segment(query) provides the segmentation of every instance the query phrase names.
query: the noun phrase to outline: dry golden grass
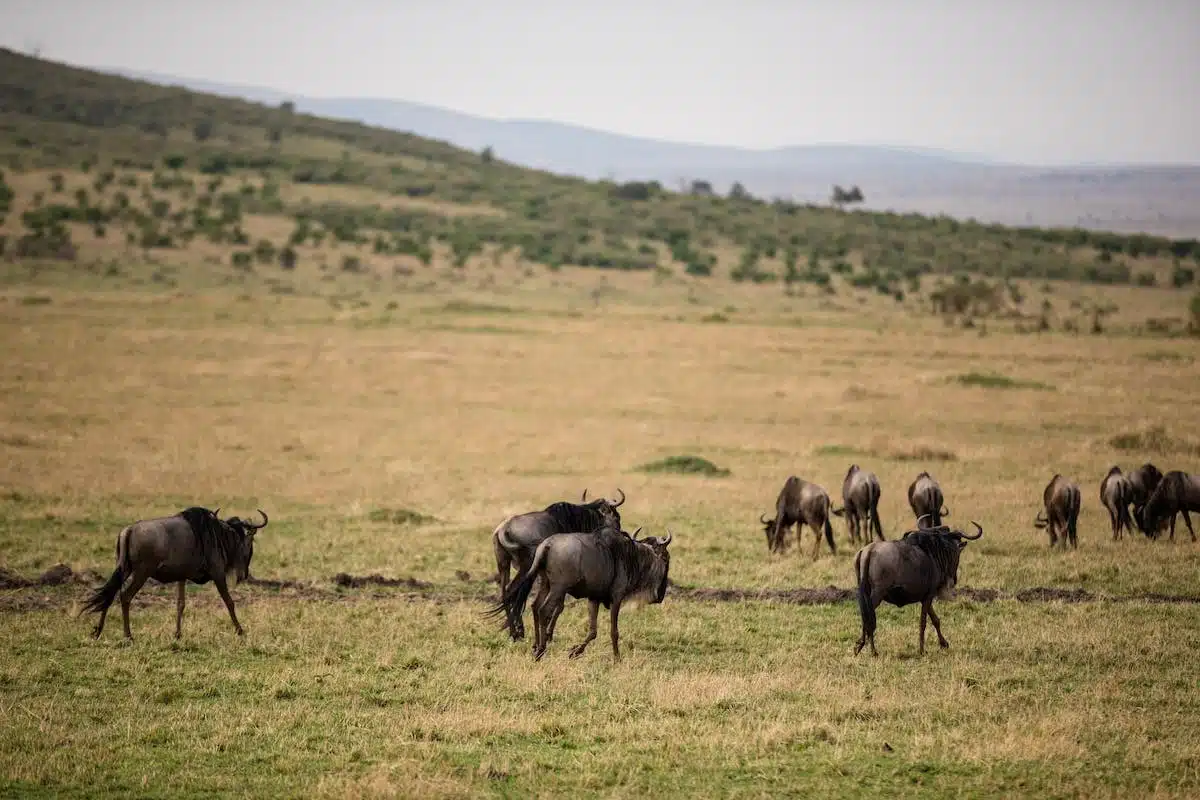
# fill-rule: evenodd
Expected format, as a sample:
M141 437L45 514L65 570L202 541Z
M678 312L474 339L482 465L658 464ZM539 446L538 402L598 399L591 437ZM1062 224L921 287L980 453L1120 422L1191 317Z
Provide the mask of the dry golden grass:
M1196 470L1197 342L1124 336L1028 335L952 328L878 295L785 295L777 288L649 275L554 272L480 258L457 271L439 262L410 277L346 275L303 261L295 273L195 264L167 288L134 264L110 281L72 267L3 266L0 299L0 563L27 575L59 562L107 573L121 525L197 503L243 515L260 506L273 516L254 557L255 576L305 580L309 590L235 589L248 638L236 640L211 587L194 587L180 645L171 646L168 589L148 587L133 612L134 646L118 644L119 622L93 644L88 621L74 618L82 587L0 592L9 652L0 659L0 785L14 793L429 797L548 793L589 796L817 794L823 796L1185 796L1197 793L1197 686L1186 665L1200 635L1193 606L1136 602L942 604L949 651L916 658L916 610L881 611L880 658L850 656L859 621L852 605L701 602L680 597L622 616L624 662L614 668L604 635L582 661L567 662L564 649L582 633L582 609L569 605L547 659L537 665L479 616L493 566L489 532L502 517L559 499L626 491L625 527L676 532L671 577L680 587L776 588L852 586L852 550L837 523L838 554L768 556L759 522L789 473L822 483L836 499L850 462L880 474L884 528L892 538L912 523L903 492L921 468L941 479L955 525L978 519L987 533L963 555L961 584L1012 591L1033 586L1083 588L1102 595L1193 594L1200 553L1181 523L1175 542L1111 541L1096 492L1110 463ZM1085 489L1079 552L1051 552L1032 525L1044 485L1058 471ZM328 578L341 571L415 577L435 585L428 594L334 589ZM705 457L731 474L718 478L641 472L638 465L682 453ZM1109 290L1132 316L1182 310L1183 296L1152 290ZM1163 426L1165 452L1114 450L1112 436ZM963 385L968 373L1007 376L1018 388ZM416 510L432 521L395 525L393 510ZM1106 292L1056 284L1057 299Z

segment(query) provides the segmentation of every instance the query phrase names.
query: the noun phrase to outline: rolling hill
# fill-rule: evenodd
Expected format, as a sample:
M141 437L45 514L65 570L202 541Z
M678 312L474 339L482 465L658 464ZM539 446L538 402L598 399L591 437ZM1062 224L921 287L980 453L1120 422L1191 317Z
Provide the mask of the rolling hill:
M0 51L0 249L17 261L82 263L90 274L120 276L143 264L156 280L239 281L259 270L281 270L272 290L307 277L411 286L501 270L520 275L574 268L648 274L688 290L731 282L787 296L886 298L915 313L993 317L1017 328L1049 324L1047 299L1040 306L1018 283L1056 280L1183 289L1194 286L1200 245L1196 240L1062 228L1019 227L790 201L736 191L725 197L702 185L675 192L653 181L593 181L520 166L495 155L408 133L307 114L281 101L270 105L143 82ZM1071 316L1108 314L1105 303L1092 299L1073 304ZM1177 317L1159 327L1180 331L1186 320Z
M1200 167L1193 165L1067 165L1049 168L999 162L980 155L919 148L832 144L818 144L761 150L671 142L628 136L553 121L492 119L439 107L390 99L294 97L270 88L234 85L121 69L106 69L113 74L220 95L273 104L288 100L307 113L415 133L476 151L488 147L511 163L588 179L655 180L671 187L700 178L724 193L737 182L756 195L786 197L806 202L824 202L832 186L857 184L866 190L865 207L1021 225L1081 226L1092 229L1188 236L1200 234Z

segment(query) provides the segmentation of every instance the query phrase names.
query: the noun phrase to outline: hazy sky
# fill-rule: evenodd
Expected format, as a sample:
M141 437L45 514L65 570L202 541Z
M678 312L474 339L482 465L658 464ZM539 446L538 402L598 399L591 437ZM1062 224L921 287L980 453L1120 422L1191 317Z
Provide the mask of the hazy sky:
M886 143L946 148L1036 163L1092 161L1164 161L1200 163L1200 0L592 0L337 0L210 0L204 3L167 0L0 0L0 44L24 51L37 44L47 58L83 65L125 68L273 88L313 96L367 96L424 102L487 116L551 119L655 138L757 147L824 142Z

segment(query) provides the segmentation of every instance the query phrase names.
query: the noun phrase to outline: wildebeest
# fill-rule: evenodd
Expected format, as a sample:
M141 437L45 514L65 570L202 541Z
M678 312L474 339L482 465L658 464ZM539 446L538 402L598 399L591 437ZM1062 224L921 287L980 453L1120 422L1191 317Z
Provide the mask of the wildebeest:
M862 624L862 633L854 651L856 656L869 640L872 654L877 655L874 637L876 628L876 608L884 601L899 607L914 603L921 603L919 651L923 655L927 616L932 620L942 649L950 646L940 630L940 621L931 604L935 598L948 599L956 585L960 553L969 540L976 540L983 535L983 528L972 521L977 530L974 536L943 526L907 531L900 540L867 543L856 555L854 565L858 588L857 596Z
M791 475L786 481L777 498L775 518L768 520L764 515L760 515L760 521L764 526L769 552L782 552L787 529L796 524L797 545L801 543L803 527L807 524L816 534L812 555L813 561L818 557L822 530L831 553L837 554L830 522L831 502L827 491L819 485Z
M881 541L885 540L878 514L878 505L881 494L881 485L875 473L861 470L857 464L852 464L846 474L842 486L843 508L831 510L834 515L845 517L850 541L855 544L875 538ZM866 525L865 534L862 528Z
M510 581L510 568L515 562L517 579L528 570L537 547L549 536L558 533L593 531L603 525L610 515L616 527L620 528L620 514L616 509L625 502L625 493L618 487L619 500L615 502L600 498L587 503L555 502L541 510L510 516L497 525L492 534L493 545L497 568L500 599L506 595ZM512 640L518 640L524 637L523 621L519 613L510 623L509 630ZM580 500L586 500L586 488Z
M909 486L907 493L908 501L919 525L922 517L928 516L930 520L930 526L935 528L942 525L942 518L950 515L950 511L944 504L943 492L937 480L926 471L921 471Z
M227 609L237 634L242 635L244 631L236 616L234 604L227 587L227 575L232 572L238 582L248 578L255 534L269 522L266 513L259 509L264 522L256 524L235 517L222 521L215 512L202 507L189 507L175 515L138 521L122 529L117 538L115 569L106 583L94 591L85 604L82 611L98 611L100 616L92 635L98 639L103 629L108 609L119 592L125 637L132 640L129 617L130 602L147 580L152 578L161 583L177 583L176 639L180 638L185 601L185 586L188 581L198 584L213 582Z
M1131 502L1133 506L1133 519L1139 530L1147 536L1152 536L1152 532L1143 525L1143 509L1163 478L1161 471L1151 463L1147 462L1130 473L1128 477L1131 485Z
M541 585L532 605L535 633L533 652L535 660L540 660L546 651L567 595L589 600L589 626L586 638L569 652L571 658L580 657L597 634L597 618L600 605L610 609L610 633L614 660L620 660L618 618L622 604L646 600L653 604L661 603L665 597L670 563L668 547L674 538L669 529L665 538L649 537L639 540L609 526L592 533L562 533L552 535L538 545L530 569L513 584L502 600L489 610L491 614L505 613L508 618L520 612L539 577Z
M1055 546L1061 537L1064 549L1069 544L1072 548L1077 548L1077 525L1081 504L1081 492L1078 485L1060 474L1056 473L1044 489L1043 496L1044 511L1039 513L1035 521L1035 527L1048 530L1051 548Z
M1142 509L1144 529L1147 534L1156 539L1163 525L1169 520L1169 538L1173 541L1177 514L1181 512L1193 542L1198 540L1190 519L1189 512L1200 512L1200 478L1179 470L1171 470L1164 475Z
M1134 524L1130 516L1129 507L1133 499L1133 488L1128 476L1124 475L1119 466L1113 465L1100 483L1100 498L1103 506L1109 513L1113 540L1120 540L1124 531L1133 532Z

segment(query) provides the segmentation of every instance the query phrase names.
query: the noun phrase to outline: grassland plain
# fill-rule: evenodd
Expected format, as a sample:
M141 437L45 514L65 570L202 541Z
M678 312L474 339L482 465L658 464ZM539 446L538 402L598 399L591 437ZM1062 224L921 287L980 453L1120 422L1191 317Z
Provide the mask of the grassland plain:
M106 574L120 525L195 502L243 513L261 505L273 516L255 556L256 583L235 589L248 637L236 639L211 587L192 587L182 643L172 644L169 590L150 586L134 605L132 647L112 628L96 643L77 611L85 585L5 589L1 765L7 794L337 796L585 795L756 796L809 792L825 796L1188 796L1200 791L1197 680L1185 666L1200 637L1195 605L1124 599L1150 593L1194 596L1200 549L1188 540L1111 542L1095 488L1110 463L1196 469L1196 342L1124 336L986 334L913 319L881 297L860 311L829 310L822 298L764 295L746 308L736 292L702 305L644 275L613 275L604 305L591 305L597 276L578 271L518 280L486 297L453 284L344 299L322 283L271 297L255 275L227 288L78 288L49 268L0 295L4 410L0 435L0 548L6 568L31 577L57 562ZM1085 589L1105 599L1085 603L958 600L941 611L951 649L916 658L916 612L882 611L879 659L850 656L859 621L853 605L706 599L696 588L771 590L853 585L850 547L838 525L839 554L768 556L758 518L792 472L820 482L836 494L851 461L877 471L884 485L882 515L889 538L909 524L903 489L925 467L943 481L954 520L978 519L988 532L964 554L964 587ZM628 526L677 533L668 601L623 615L625 661L614 667L604 636L581 662L566 660L566 645L583 634L583 609L570 605L548 657L538 664L479 615L493 592L489 529L506 514L622 487ZM1032 523L1044 484L1056 470L1078 479L1086 490L1079 552L1052 553ZM730 474L714 478L646 472L643 464L685 453L709 459ZM336 573L417 579L401 588L338 586Z
M1110 540L1097 486L1111 463L1197 470L1200 341L1194 242L1075 231L1038 231L561 179L411 136L110 78L0 51L0 158L6 166L0 191L0 475L0 793L23 796L697 796L1195 796L1200 790L1199 687L1187 664L1200 636L1195 584L1200 553L1185 532L1174 541ZM622 615L624 661L615 666L603 637L580 662L564 656L583 626L582 608L569 606L547 658L536 665L480 615L495 592L489 530L506 515L580 495L627 493L626 527L676 534L667 603ZM952 649L916 658L916 611L882 610L879 659L851 657L858 612L838 594L853 585L851 548L837 525L838 554L769 556L760 524L789 473L819 482L836 497L850 462L880 474L884 530L893 538L910 524L903 491L922 468L940 478L956 525L978 519L987 533L963 555L961 598L940 610ZM111 569L116 532L126 523L196 503L238 514L269 510L250 582L234 589L248 636L236 639L212 587L191 587L182 643L172 643L170 592L151 585L134 604L132 646L112 626L99 642L76 612L85 591ZM1054 471L1079 480L1085 494L1078 552L1052 552L1032 521ZM66 563L78 579L50 586L38 574ZM654 468L706 459L709 477ZM798 604L804 588L824 591L826 603Z

